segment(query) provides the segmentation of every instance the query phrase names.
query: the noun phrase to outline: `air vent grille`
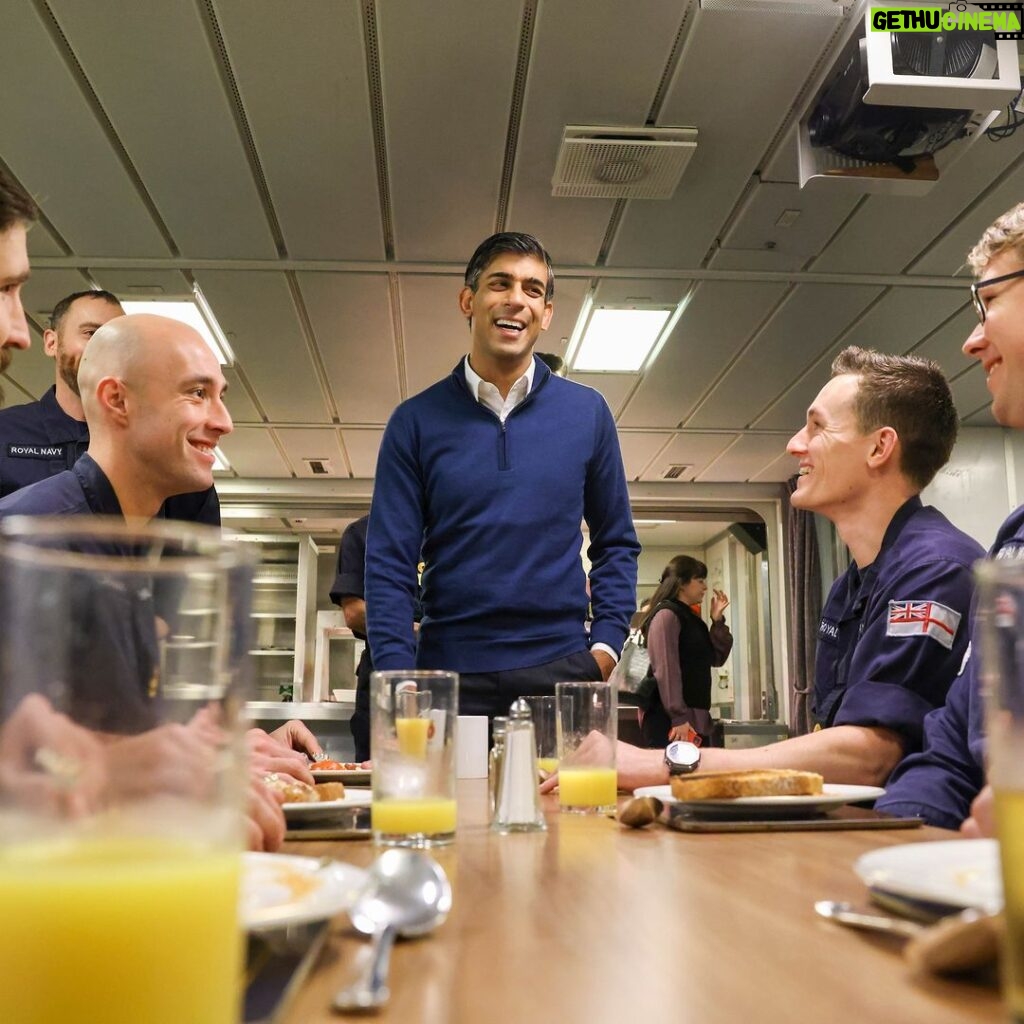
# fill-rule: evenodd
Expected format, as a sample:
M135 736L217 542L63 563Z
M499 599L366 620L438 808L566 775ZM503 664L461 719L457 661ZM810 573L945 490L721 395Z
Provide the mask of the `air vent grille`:
M671 199L697 144L697 128L635 128L580 126L566 126L552 181L552 196L621 199Z
M311 474L315 476L328 475L333 475L333 470L329 459L304 458L303 461Z
M674 480L687 475L691 474L694 468L692 464L670 464L662 474L662 479L667 479Z

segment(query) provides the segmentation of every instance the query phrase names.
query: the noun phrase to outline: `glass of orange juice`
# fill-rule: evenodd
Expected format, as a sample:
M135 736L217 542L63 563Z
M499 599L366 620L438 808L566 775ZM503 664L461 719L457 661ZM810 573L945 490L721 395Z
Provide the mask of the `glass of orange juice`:
M994 790L996 827L1000 851L1006 924L1001 962L1004 994L1012 1021L1024 1023L1024 758L1020 755L1024 747L1024 569L1024 562L1016 559L979 562L975 571L979 585L977 624L980 685L987 699L987 745L988 779Z
M558 770L558 764L556 696L527 696L525 699L530 707L534 728L537 751L537 763L539 779L543 781Z
M141 526L82 516L62 520L11 518L0 525L0 746L0 904L4 909L0 956L4 975L19 982L0 986L0 1020L32 1024L72 1020L85 1024L172 1024L233 1024L239 1017L243 944L237 917L247 775L241 711L248 694L249 609L253 561L249 550L222 541L217 530L167 522Z
M556 684L559 798L560 810L582 814L606 813L616 809L617 778L616 771L617 712L616 687L609 682L562 682Z
M374 839L378 844L420 847L440 846L454 841L456 820L456 763L455 748L458 713L458 674L449 671L375 671L371 676L371 743L374 754L373 790L371 816Z

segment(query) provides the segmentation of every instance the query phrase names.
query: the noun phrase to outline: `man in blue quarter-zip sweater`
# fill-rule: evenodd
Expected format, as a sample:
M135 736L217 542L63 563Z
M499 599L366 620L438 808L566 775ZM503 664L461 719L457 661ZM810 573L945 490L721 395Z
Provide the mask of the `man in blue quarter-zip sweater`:
M436 668L460 672L460 711L465 714L507 714L511 702L521 695L552 693L555 681L607 678L614 666L635 607L637 544L614 420L600 393L554 375L532 353L552 317L554 277L548 254L534 237L518 233L499 233L482 242L469 262L458 304L470 327L471 351L446 378L400 405L389 421L379 454L367 542L365 585L368 633L376 669ZM592 625L588 640L586 578L581 557L583 519L588 523ZM426 566L422 579L422 619L418 641L412 628L417 587L416 568L421 556Z

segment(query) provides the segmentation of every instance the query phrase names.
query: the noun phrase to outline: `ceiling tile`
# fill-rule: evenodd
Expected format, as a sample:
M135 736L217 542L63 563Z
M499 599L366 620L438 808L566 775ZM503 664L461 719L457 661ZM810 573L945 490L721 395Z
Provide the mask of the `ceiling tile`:
M272 438L268 429L259 427L236 427L232 433L223 437L219 444L236 474L240 477L263 477L274 478L291 477L292 473L280 454Z
M383 435L383 430L348 428L342 431L342 437L345 448L348 454L354 477L365 479L374 477L378 452Z
M278 439L286 451L297 478L313 478L317 476L303 461L307 459L326 460L330 465L332 478L346 478L350 477L348 464L341 446L337 432L333 429L294 429L280 428L276 431Z
M980 364L975 363L972 367L954 381L950 385L956 407L962 417L969 418L979 411L989 407L991 403L991 395L987 387L986 376Z
M749 481L763 473L769 466L777 462L780 456L785 450L787 440L784 436L760 435L743 435L704 470L698 474L697 480L701 482L732 481Z
M692 470L685 472L676 479L684 482L697 478L715 458L736 441L737 435L725 433L705 434L686 432L677 435L667 449L659 453L653 463L645 468L641 479L648 481L662 480L669 466L679 464L693 466Z
M627 480L638 480L645 467L673 436L669 433L626 431L619 434L620 446Z

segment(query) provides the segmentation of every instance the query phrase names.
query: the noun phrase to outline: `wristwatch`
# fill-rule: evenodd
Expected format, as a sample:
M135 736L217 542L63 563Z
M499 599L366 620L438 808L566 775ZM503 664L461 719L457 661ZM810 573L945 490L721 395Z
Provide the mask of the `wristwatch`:
M697 770L700 764L701 755L699 747L689 741L677 741L670 742L665 750L664 762L668 769L670 777L689 774Z

